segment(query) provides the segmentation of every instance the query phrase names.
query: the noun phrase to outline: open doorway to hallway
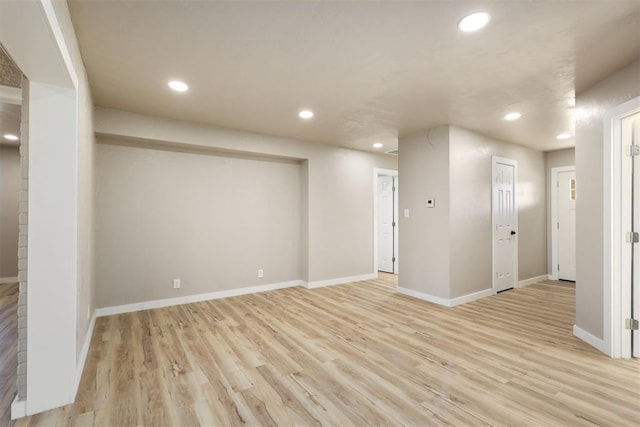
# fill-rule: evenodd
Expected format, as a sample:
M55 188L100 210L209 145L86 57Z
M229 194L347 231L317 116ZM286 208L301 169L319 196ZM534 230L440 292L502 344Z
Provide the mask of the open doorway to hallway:
M374 169L374 262L375 270L378 274L378 279L385 285L397 287L399 269L398 236L398 172L394 170Z
M19 258L19 242L22 170L20 152L22 117L22 92L23 74L0 44L0 130L0 425L11 425L11 405L17 392L18 350L18 340Z

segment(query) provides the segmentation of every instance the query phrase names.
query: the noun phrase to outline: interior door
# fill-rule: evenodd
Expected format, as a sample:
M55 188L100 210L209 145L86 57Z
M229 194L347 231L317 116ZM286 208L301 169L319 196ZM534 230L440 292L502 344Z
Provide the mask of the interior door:
M516 162L512 160L494 158L493 173L493 207L492 212L494 229L493 256L494 282L494 289L498 292L515 287L517 276L517 218L516 195Z
M626 303L630 305L630 312L633 319L640 320L640 249L637 242L631 245L631 254L632 258L631 269L631 280L630 299ZM632 164L631 171L632 175L631 198L632 196L631 231L640 233L640 164L638 159L639 155L629 157ZM622 127L623 146L636 146L640 145L640 113L637 113L623 120ZM640 331L636 329L631 331L631 351L632 357L640 357Z
M558 172L557 193L557 198L558 220L557 226L558 232L558 278L562 280L575 281L576 261L576 249L575 245L576 239L575 231L576 211L576 186L575 171Z
M398 234L399 236L398 227L399 222L398 219L398 191L399 185L397 176L395 175L393 185L393 237L394 241L393 248L393 273L398 275L399 271L399 261L398 246L399 248L398 239Z
M394 230L394 213L393 176L378 176L378 271L393 273L393 268Z

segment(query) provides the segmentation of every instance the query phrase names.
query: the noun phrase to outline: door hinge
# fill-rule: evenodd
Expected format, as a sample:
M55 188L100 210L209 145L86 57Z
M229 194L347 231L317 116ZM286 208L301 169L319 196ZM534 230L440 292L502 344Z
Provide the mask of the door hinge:
M394 262L396 262L396 257L392 257L392 262L396 263Z
M394 222L392 222L392 227L395 227L396 225L396 223Z
M628 156L633 156L631 157L638 156L640 153L640 146L633 144L635 145L630 145L626 147L626 151Z
M640 329L640 323L638 320L631 318L627 319L625 319L625 328L629 330L636 330Z
M394 187L396 186L392 187L392 191L395 192L396 191L396 187Z
M626 235L626 242L629 243L636 243L640 242L640 233L636 232L627 232Z

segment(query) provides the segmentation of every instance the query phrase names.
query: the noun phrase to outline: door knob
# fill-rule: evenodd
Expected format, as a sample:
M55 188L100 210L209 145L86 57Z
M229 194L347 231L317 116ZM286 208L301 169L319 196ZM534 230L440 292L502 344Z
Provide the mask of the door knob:
M512 230L511 229L510 235L516 235L516 231Z

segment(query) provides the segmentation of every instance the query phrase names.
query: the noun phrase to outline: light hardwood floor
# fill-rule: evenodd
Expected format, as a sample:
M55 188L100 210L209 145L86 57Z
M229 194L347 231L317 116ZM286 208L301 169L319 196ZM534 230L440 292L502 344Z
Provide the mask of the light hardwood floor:
M5 426L10 425L10 407L16 392L17 350L17 323L18 283L13 284L0 284L0 426Z
M636 360L612 360L573 336L574 286L557 283L534 284L453 308L441 307L396 293L386 278L312 290L295 288L102 318L98 320L76 404L18 421L17 426L64 425L84 426L299 425L331 425L335 426L392 425L425 426L431 425L640 426L640 362Z

